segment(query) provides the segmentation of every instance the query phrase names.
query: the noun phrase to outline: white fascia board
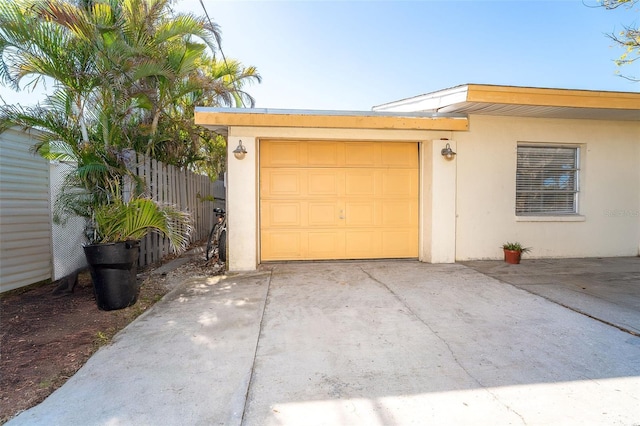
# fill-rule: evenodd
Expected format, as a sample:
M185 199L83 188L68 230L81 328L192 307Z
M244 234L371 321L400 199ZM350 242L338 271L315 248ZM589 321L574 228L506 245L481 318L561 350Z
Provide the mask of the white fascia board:
M465 102L467 99L468 85L463 85L406 99L392 102L373 107L372 110L379 112L427 112L438 113L442 109L456 104Z

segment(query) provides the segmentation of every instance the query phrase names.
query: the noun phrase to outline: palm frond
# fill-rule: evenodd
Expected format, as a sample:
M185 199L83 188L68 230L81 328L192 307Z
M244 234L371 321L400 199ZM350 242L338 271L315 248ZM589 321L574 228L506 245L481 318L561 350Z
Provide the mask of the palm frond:
M167 205L161 205L148 198L136 198L124 203L120 199L96 209L94 219L98 236L102 243L140 239L150 232L154 232L167 237L174 252L183 252L188 245L192 229L189 215Z

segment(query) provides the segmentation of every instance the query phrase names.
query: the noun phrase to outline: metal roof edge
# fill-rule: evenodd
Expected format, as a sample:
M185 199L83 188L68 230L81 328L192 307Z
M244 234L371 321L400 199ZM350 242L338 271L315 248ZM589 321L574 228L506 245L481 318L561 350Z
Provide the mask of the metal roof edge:
M467 114L453 113L411 112L381 111L334 110L287 109L261 108L239 108L217 107L196 107L194 111L202 113L220 113L243 114L282 115L321 116L343 116L366 117L397 117L420 118L467 118Z
M446 96L455 96L462 97L462 101L466 101L466 95L471 84L463 84L447 88L436 91L382 104L372 107L372 110L379 111L392 112L386 109L389 108L406 108L412 105L416 105L423 104L423 110L431 109L435 111L442 106L442 99Z

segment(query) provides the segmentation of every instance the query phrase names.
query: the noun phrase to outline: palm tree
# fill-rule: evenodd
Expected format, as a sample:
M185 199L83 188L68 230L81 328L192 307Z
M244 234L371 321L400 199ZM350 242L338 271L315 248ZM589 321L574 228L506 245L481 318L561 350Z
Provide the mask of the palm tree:
M210 56L202 56L198 60L191 72L162 93L166 95L167 101L163 111L164 120L156 130L156 138L146 146L146 150L162 161L181 167L188 166L192 169L202 171L215 178L224 169L225 149L222 138L216 133L193 124L193 118L196 106L254 106L255 100L243 89L246 84L262 81L255 67L245 67L239 62L235 60L220 61Z
M168 0L80 0L75 3L62 0L19 0L0 3L0 79L15 88L36 85L44 78L52 79L56 90L54 103L66 102L65 106L57 105L58 111L67 115L69 129L60 129L60 121L50 128L37 116L43 112L38 108L17 110L9 107L0 108L0 120L28 125L27 116L32 115L32 122L57 135L58 139L72 145L101 145L104 153L130 148L149 153L172 164L185 166L201 160L209 153L201 148L201 141L215 140L216 135L195 127L192 121L194 105L238 105L242 103L253 105L253 100L242 88L244 82L261 81L254 67L244 68L234 60L222 65L208 52L214 52L220 36L217 26L191 14L173 14ZM178 148L184 141L191 141L189 150ZM42 150L48 142L44 141L38 148Z
M203 73L205 77L211 79L213 84L208 91L198 91L194 93L198 96L191 99L192 105L206 106L229 107L254 107L255 101L253 97L243 89L246 84L250 84L256 82L261 82L261 77L254 66L245 67L238 61L231 59L221 61L214 57L204 57L201 64L198 68L198 71Z
M91 95L100 83L93 60L94 54L91 44L49 19L43 19L43 3L11 2L1 2L0 7L0 79L18 91L24 79L29 79L25 87L35 86L47 77L53 80L56 91L54 98L58 99L64 96L69 105L67 112L70 126L79 126L82 143L88 143L87 114Z

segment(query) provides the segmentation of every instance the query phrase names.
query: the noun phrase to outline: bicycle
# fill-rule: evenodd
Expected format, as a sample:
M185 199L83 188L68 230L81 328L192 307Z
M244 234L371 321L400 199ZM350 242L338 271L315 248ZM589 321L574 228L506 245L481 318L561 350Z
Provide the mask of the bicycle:
M206 248L205 256L207 261L214 259L216 264L226 262L226 215L224 209L216 208L214 210L217 220L210 232Z

